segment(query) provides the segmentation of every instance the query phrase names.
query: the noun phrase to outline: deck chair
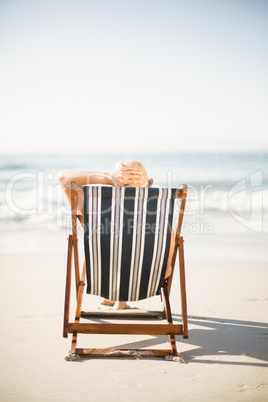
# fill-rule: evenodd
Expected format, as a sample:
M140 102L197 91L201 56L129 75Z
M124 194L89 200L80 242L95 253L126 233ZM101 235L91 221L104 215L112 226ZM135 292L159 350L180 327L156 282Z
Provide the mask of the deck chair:
M188 333L185 276L184 251L181 230L187 194L187 185L179 189L119 187L91 185L79 187L72 182L70 188L71 197L72 233L68 239L68 247L63 336L72 335L71 348L67 360L77 357L128 357L133 356L156 357L177 356L175 334L188 338ZM107 322L107 311L105 321L96 322L96 316L92 315L93 322L80 322L82 317L82 298L85 284L87 278L87 293L112 300L125 301L137 301L152 297L161 293L163 302L163 314L167 322L154 324L148 321L141 323L119 322L121 323ZM107 348L99 349L77 348L77 338L79 334L102 334L165 335L169 337L170 349L127 349ZM173 324L169 298L177 251L179 252L180 291L182 324ZM79 267L77 224L77 197L84 196L84 244L85 258L81 275ZM72 261L74 259L76 294L76 311L74 321L69 323ZM172 236L175 236L175 244L172 252L171 275L165 280L165 274ZM178 210L174 229L171 228L175 218L174 210ZM122 318L121 311L112 313ZM127 310L122 310L123 315L127 313L131 317ZM90 312L86 314L89 320Z

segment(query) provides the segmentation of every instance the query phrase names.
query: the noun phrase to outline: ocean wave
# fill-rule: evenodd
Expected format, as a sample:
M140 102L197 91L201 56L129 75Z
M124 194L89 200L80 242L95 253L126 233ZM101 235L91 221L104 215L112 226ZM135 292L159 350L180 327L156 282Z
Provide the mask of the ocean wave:
M14 172L25 170L31 169L31 165L26 163L0 163L0 172L11 172L16 171Z
M243 191L236 193L225 191L215 191L205 194L200 192L196 194L190 194L187 198L187 206L186 210L200 210L204 212L207 211L231 211L239 213L254 211L268 211L268 190L264 190L260 191L252 192L247 191Z

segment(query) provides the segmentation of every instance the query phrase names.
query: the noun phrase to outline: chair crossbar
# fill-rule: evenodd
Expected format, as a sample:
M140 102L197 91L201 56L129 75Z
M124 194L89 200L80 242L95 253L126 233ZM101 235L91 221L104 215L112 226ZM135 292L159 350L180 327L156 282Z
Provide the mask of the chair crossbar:
M114 334L129 335L127 334L136 335L171 335L169 334L178 335L183 335L183 330L182 325L172 324L100 324L76 323L68 324L67 329L68 333L98 334Z
M96 358L124 358L135 357L156 358L154 357L163 358L172 354L170 349L121 349L111 348L99 349L77 348L75 353L81 357Z

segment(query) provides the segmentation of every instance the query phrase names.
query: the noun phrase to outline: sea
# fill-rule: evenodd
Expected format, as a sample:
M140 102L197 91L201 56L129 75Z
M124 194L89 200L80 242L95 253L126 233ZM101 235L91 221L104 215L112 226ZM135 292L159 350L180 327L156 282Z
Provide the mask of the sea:
M26 154L0 155L0 253L64 253L66 249L66 239L70 230L70 209L57 179L58 171L62 169L74 169L107 172L113 172L116 162L123 160L137 160L144 164L149 176L154 179L154 185L166 187L179 187L184 183L189 187L182 233L184 237L186 254L191 258L212 258L260 261L268 261L268 152L248 153L168 153L136 154L132 153L118 154Z

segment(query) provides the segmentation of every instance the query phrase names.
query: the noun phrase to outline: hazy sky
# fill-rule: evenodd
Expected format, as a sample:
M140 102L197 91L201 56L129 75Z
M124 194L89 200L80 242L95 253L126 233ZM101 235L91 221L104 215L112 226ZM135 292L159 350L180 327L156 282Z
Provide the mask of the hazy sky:
M268 1L254 0L186 0L35 0L0 0L0 124L1 142L0 153L27 152L82 152L139 151L147 152L192 151L222 151L268 150Z

